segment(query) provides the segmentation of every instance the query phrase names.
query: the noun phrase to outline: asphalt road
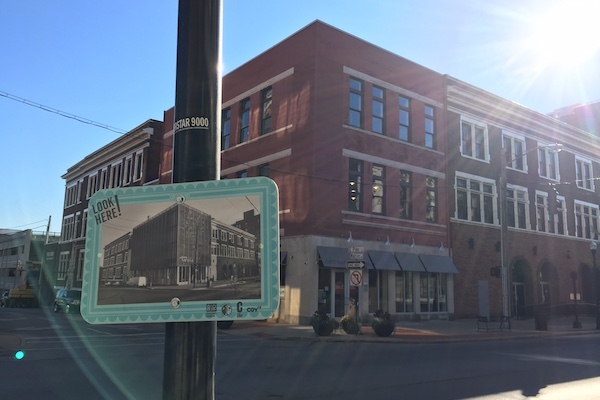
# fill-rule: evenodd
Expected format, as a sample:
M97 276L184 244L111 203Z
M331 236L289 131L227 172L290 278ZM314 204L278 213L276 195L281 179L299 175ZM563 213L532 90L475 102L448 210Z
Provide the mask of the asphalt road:
M600 359L597 335L551 337L538 339L483 341L468 343L411 344L401 343L354 343L266 340L254 336L232 335L225 332L218 332L215 389L215 399L268 399L432 399L520 399L531 397L538 399L600 399ZM24 339L25 359L17 361L8 353L0 357L0 398L39 399L162 399L162 385L164 329L163 324L131 325L88 325L78 316L46 314L38 309L0 309L0 334L19 333Z

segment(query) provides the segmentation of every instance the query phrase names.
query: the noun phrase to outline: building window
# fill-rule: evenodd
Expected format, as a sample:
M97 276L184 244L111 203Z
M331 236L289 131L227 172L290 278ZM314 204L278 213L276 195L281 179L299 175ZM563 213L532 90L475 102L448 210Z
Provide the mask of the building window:
M68 268L69 262L69 252L67 251L65 252L61 252L59 255L59 260L57 274L57 280L65 280L67 275Z
M412 215L412 177L410 172L404 171L400 171L399 194L399 214L400 218L407 219L411 219Z
M408 271L396 271L395 275L396 291L396 313L412 312L414 311L413 292L413 276L412 272Z
M487 127L483 124L478 124L463 120L461 124L461 154L464 156L471 157L476 159L485 161L489 160L487 148L488 139L487 136Z
M138 181L143 178L142 177L143 165L143 152L141 151L135 154L134 171L134 181Z
M122 163L120 162L117 164L115 164L111 166L110 184L110 188L116 188L121 186L122 178Z
M91 197L97 190L97 186L98 176L97 172L88 177L87 187L86 196L87 199L91 198Z
M239 143L243 143L248 141L249 137L249 129L250 107L250 99L243 99L240 104L240 122L239 139Z
M75 205L77 201L77 186L78 185L74 184L66 188L65 197L65 208Z
M493 224L495 211L494 201L495 195L495 185L494 181L481 178L476 178L456 176L456 215L458 219Z
M403 141L410 141L410 99L400 96L399 99L399 139Z
M81 232L80 237L85 237L87 232L87 225L88 215L88 211L86 208L83 213L81 228Z
M258 166L258 176L270 177L270 166L267 162L266 164L262 164Z
M222 111L222 118L221 141L221 150L225 150L229 148L230 144L231 114L231 108L229 107Z
M78 280L82 280L83 275L83 271L85 255L85 249L80 249L78 252L77 262L76 273L76 279Z
M527 188L515 187L509 187L507 190L506 200L507 212L507 225L510 226L522 229L529 229L529 201Z
M588 190L594 191L592 162L578 157L576 157L576 181L577 187Z
M62 240L65 241L73 239L75 234L75 217L72 213L71 215L66 216L63 218L62 235Z
M576 236L582 238L598 240L598 227L599 209L598 205L583 202L575 200L575 220Z
M559 180L558 161L558 153L552 149L540 147L538 148L539 168L539 176L554 180Z
M420 275L420 312L447 312L447 275L440 273L430 273L422 272Z
M362 125L362 82L354 78L350 78L350 88L349 111L349 125L360 128Z
M372 131L383 135L384 129L385 124L384 119L384 89L374 86L373 85L372 92Z
M76 192L77 202L78 204L81 203L83 194L83 184L84 180L82 179L77 182L77 194Z
M271 121L272 99L272 87L268 87L262 91L262 98L261 121L261 134L266 134L271 132Z
M425 178L426 194L426 222L437 222L437 183L435 178L429 176Z
M507 168L511 168L517 170L527 172L526 165L525 146L525 142L523 138L519 138L514 136L503 135L503 147L505 151L505 164Z
M551 225L551 232L561 235L568 235L567 228L566 202L564 196L560 196L556 195L556 209L550 212L550 217L553 221Z
M434 149L435 147L435 127L434 108L426 105L424 108L425 116L425 146Z
M107 176L107 168L105 168L100 171L100 173L98 189L99 190L107 188L108 183Z
M385 167L378 165L372 165L372 190L373 194L372 203L372 212L378 214L384 214L385 209L384 206L384 196L385 174Z
M548 232L550 228L549 220L548 205L548 193L538 192L536 194L536 225L537 231L544 232Z
M123 176L123 181L124 185L126 185L130 183L132 179L133 171L133 161L132 156L130 156L126 158L125 162L125 166Z
M348 207L349 211L362 212L362 203L361 199L362 195L363 169L363 161L354 159L349 159L349 196Z

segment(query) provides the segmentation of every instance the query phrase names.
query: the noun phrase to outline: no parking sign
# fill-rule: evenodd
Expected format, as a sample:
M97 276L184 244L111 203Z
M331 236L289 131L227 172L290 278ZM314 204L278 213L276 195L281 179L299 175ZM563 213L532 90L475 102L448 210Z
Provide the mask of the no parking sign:
M351 270L350 275L350 281L352 286L360 286L362 283L362 270Z

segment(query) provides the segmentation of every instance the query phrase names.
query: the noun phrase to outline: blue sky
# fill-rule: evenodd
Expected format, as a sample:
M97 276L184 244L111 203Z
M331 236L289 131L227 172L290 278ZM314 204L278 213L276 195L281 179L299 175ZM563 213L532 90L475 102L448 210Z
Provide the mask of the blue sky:
M64 0L58 1L20 0L3 2L0 6L0 130L2 149L0 156L0 228L44 230L50 214L52 218L51 231L60 232L64 192L63 173L85 156L117 138L120 134L25 104L2 94L14 96L125 131L132 129L150 118L162 120L163 111L174 105L177 19L178 1L156 0L98 1ZM505 0L501 1L441 0L317 1L253 0L223 0L223 61L226 74L317 19L440 73L445 73L537 111L547 113L563 106L600 100L600 60L597 23L585 19L600 12L596 0ZM552 12L560 18L552 21Z

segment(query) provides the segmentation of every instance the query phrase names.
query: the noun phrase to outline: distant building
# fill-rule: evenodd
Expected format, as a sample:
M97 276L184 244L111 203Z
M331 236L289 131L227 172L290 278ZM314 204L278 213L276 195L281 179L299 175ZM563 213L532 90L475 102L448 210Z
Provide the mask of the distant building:
M578 104L569 106L556 110L549 115L560 120L561 121L591 133L596 136L600 136L600 100L584 104Z
M36 289L39 298L43 298L45 292L49 292L45 273L42 269L42 263L44 252L44 247L46 243L53 243L59 240L59 236L53 233L34 232L31 230L14 230L0 229L0 291L9 290L19 286L21 283Z
M64 209L60 241L45 247L44 270L48 272L51 287L60 288L81 287L85 247L89 200L96 191L109 188L141 186L159 183L160 156L162 148L163 125L161 121L149 120L86 157L68 169L62 177L66 181Z

